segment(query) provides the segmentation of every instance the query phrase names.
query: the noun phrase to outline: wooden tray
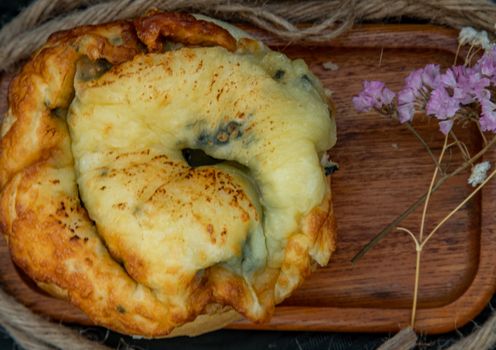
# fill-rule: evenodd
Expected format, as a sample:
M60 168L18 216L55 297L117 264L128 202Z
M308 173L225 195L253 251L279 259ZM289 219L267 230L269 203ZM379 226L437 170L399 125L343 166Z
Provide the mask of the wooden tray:
M414 277L415 253L411 239L403 233L392 233L353 267L350 261L354 254L375 234L405 209L427 189L434 165L426 153L404 127L373 113L359 114L352 109L351 98L360 91L362 80L384 80L396 91L410 70L432 62L447 66L452 64L457 45L455 31L427 25L375 25L358 27L336 40L320 44L288 45L256 30L248 29L291 57L303 58L334 94L334 100L337 107L338 143L330 154L342 167L333 177L334 201L339 233L338 248L329 266L315 272L295 294L280 306L270 324L254 324L244 321L233 324L229 328L246 329L259 329L380 332L397 330L409 324ZM426 333L446 332L461 326L473 318L487 303L496 289L496 223L494 218L496 185L492 181L484 191L457 213L433 238L422 257L417 330ZM12 265L5 243L1 239L0 252L0 281L5 289L34 311L62 321L89 324L88 318L68 303L51 298L38 289ZM470 187L466 183L467 173L446 183L457 190L437 192L433 199L427 229L431 228L470 192ZM435 123L417 121L416 125L438 152L443 140ZM471 152L481 148L474 130L460 130ZM401 225L418 231L420 213L416 212ZM340 67L335 71L325 70L322 65L330 60ZM456 160L457 154L450 155Z

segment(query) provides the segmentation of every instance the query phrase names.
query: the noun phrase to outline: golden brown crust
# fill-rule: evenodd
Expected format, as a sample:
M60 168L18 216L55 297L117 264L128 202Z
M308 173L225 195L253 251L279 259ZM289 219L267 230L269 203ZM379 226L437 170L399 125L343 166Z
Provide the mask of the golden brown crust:
M195 19L192 15L184 13L164 13L156 12L144 17L137 18L134 22L138 36L148 48L152 52L163 51L163 43L159 40L161 36L189 45L208 46L220 46L232 51L236 51L236 41L228 31L210 22Z
M302 231L292 235L287 244L281 268L268 268L253 277L255 282L251 286L240 276L218 264L191 276L185 283L187 290L182 291L187 302L177 307L165 300L163 292L135 282L144 280L149 275L146 264L133 250L117 244L107 248L79 200L69 134L64 118L74 94L74 78L78 69L92 75L100 73L83 66L88 58L92 62L101 60L115 66L145 52L140 40L152 51L160 49L159 35L188 45L221 46L231 51L236 49L236 41L225 29L185 14L153 14L130 22L124 21L96 26L87 26L53 34L42 48L36 52L11 84L9 95L8 123L3 125L0 142L0 228L7 238L13 261L45 289L56 296L66 298L79 307L96 323L124 333L155 337L164 336L186 324L183 333L197 334L223 325L239 316L237 312L254 321L260 322L268 320L276 302L283 300L309 273L314 260L324 265L334 249L335 233L330 190L321 204L302 219L300 225ZM233 195L236 208L244 210L238 203L249 199ZM218 304L231 306L227 308L211 307ZM206 225L208 233L213 234L213 227ZM117 262L120 255L125 257L124 263ZM207 315L194 322L195 318L202 313ZM100 233L111 230L100 228Z
M155 297L152 291L139 287L107 253L78 199L73 197L75 182L71 176L72 168L55 169L45 162L40 162L24 170L15 177L19 180L9 183L2 194L2 219L10 216L3 211L14 204L16 213L11 230L7 231L9 235L9 247L14 261L35 280L43 283L56 285L59 289L68 291L68 299L88 314L95 322L125 333L140 334L148 336L166 334L171 330L170 313ZM138 287L140 296L136 298Z
M276 285L276 303L279 303L288 297L292 291L303 283L304 279L309 275L314 267L312 260L321 266L325 265L336 248L335 244L336 240L336 226L332 203L332 197L330 189L330 177L327 177L328 191L320 206L315 208L306 216L302 220L302 233L293 235L286 244L284 259Z
M47 44L35 53L33 58L23 67L21 72L12 80L9 91L9 107L8 116L14 116L16 121L0 141L0 190L12 176L20 170L42 159L47 159L51 156L51 152L63 142L65 123L53 113L58 109L67 109L73 93L73 83L77 60L83 56L87 56L94 60L101 58L105 59L112 63L119 63L130 59L139 52L137 40L132 36L132 26L126 22L119 22L106 25L101 29L96 26L86 26L52 35ZM122 46L115 46L110 43L111 38L121 36L123 41Z

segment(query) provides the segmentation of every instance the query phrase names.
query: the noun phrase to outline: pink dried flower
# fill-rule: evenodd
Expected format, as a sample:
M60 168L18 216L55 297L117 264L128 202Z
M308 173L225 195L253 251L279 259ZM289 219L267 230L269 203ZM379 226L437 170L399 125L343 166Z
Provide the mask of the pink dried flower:
M449 95L447 91L444 87L441 86L432 91L430 98L426 106L426 110L427 114L436 116L437 118L442 120L453 117L460 107L459 100Z
M486 51L482 57L478 61L474 67L476 69L483 75L491 80L491 82L496 83L496 45L491 49Z
M423 85L422 79L422 75L424 70L421 68L410 73L405 79L405 88L412 90L412 91L416 97Z
M447 135L450 131L454 123L452 119L448 119L439 122L439 128L441 132L445 135Z
M460 75L461 75L465 72L461 72L457 69L457 70L452 69L448 69L445 73L441 75L440 79L441 83L444 87L448 87L454 89L457 87L457 81ZM452 67L455 68L461 67L459 66L455 66L457 67ZM456 70L456 74L455 76L455 72Z
M385 87L381 96L380 102L381 106L384 105L390 105L393 101L396 95L393 91ZM380 107L375 106L378 108Z
M398 108L398 115L400 123L403 123L408 122L412 120L415 112L414 104L412 102L411 104L407 104L399 105Z
M404 123L412 120L414 115L415 109L414 105L418 91L413 88L409 87L407 82L407 87L402 90L398 93L398 115L400 123ZM410 86L413 87L411 83Z
M416 99L416 95L414 90L410 88L405 88L398 93L398 104L402 105L403 104L412 104L414 103Z
M362 112L368 111L373 108L380 109L384 106L391 105L395 96L394 92L387 88L383 82L377 81L363 81L363 89L358 96L353 97L353 104L356 110Z
M451 89L454 98L458 99L462 104L468 104L474 102L474 96L468 93L469 87L468 80L471 72L467 72L467 67L463 66L454 66L448 69L441 77L441 82L444 87Z
M353 97L352 101L355 109L360 112L365 112L371 110L373 105L373 101L371 97L365 94L361 93L360 94L354 97Z
M390 109L380 112L384 114L394 112L392 108L396 107L396 111L399 121L403 123L411 121L417 108L425 108L425 113L439 119L439 126L442 133L447 134L452 128L455 120L455 116L462 106L466 109L476 109L480 106L480 117L478 121L482 130L496 132L496 102L491 101L491 91L495 88L496 82L496 47L489 48L474 67L461 66L453 66L441 74L440 65L430 64L422 68L414 70L406 77L404 88L398 93L397 104L393 105L395 94L390 90L386 88L383 82L375 81L365 81L363 91L352 100L356 109L360 111L367 111L373 108L379 110L387 105Z
M487 97L488 92L486 89L490 84L489 80L481 75L479 71L473 68L469 68L462 66L454 66L446 71L446 73L441 76L441 82L443 86L449 88L453 93L453 97L459 100L461 104L466 105L476 101L480 101Z
M424 67L424 68L421 75L423 84L428 86L428 87L432 89L436 89L438 86L440 82L440 66L436 64L429 64Z

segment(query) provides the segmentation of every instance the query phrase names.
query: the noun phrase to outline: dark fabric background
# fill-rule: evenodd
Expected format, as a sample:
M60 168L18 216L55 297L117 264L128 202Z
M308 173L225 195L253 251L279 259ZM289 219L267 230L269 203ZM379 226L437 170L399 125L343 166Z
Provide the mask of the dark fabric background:
M115 349L129 349L129 348L153 350L157 349L177 350L181 349L196 350L225 350L229 349L244 350L284 350L288 349L305 350L344 350L375 349L391 335L387 334L365 334L310 332L243 331L225 330L214 332L194 338L183 337L165 340L138 340L115 333L99 327L90 328L76 328L90 338L102 342ZM438 336L422 336L418 349L443 349L481 325L491 312L492 308L491 303L473 322L454 332ZM0 0L0 27L13 17L32 0ZM0 328L0 350L19 348L4 330ZM496 306L496 296L492 299L492 304Z

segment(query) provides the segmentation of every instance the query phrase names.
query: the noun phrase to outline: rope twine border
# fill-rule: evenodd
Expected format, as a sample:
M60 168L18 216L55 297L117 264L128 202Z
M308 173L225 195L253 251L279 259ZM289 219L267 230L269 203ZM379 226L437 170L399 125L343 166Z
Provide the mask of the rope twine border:
M18 61L26 58L54 32L85 24L96 24L135 16L153 8L172 11L176 10L201 12L222 19L246 21L290 42L297 42L304 39L316 42L332 39L351 27L354 23L392 18L411 17L457 28L471 26L495 34L496 6L485 0L464 1L460 0L314 0L297 2L293 0L272 1L268 0L123 0L36 0L0 30L0 71L9 71ZM78 350L88 349L103 350L107 347L82 336L79 332L36 315L9 295L0 289L0 323L22 348L37 350L71 349ZM477 349L490 349L496 342L496 312L493 313L483 326L451 346L448 350ZM380 346L379 350L402 349L411 349L417 344L417 336L411 328L406 328ZM314 23L303 29L297 28L296 23Z

